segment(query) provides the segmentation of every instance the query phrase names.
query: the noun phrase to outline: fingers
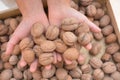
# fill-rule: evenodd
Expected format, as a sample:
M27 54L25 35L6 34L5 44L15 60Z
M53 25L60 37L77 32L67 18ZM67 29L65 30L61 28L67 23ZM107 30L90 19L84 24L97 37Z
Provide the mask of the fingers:
M46 66L45 65L45 69L50 70L52 66L51 64Z
M23 56L22 56L20 60L19 65L22 67L26 66L27 64L24 59Z
M38 60L36 58L36 61L35 59L33 63L31 63L30 68L30 72L35 72L37 69L38 64Z
M72 61L68 60L65 58L64 59L65 63L69 65L70 64L72 64Z
M92 48L92 44L90 43L88 44L84 47L88 50L90 50Z

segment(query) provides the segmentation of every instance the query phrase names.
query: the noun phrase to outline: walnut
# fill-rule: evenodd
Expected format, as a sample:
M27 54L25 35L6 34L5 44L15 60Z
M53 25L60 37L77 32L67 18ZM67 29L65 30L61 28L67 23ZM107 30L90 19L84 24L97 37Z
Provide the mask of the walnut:
M104 72L100 69L95 69L93 73L93 78L96 80L102 80L104 76Z
M120 78L120 72L116 71L112 73L111 76L114 80L119 80Z
M84 74L90 73L92 70L91 65L87 64L85 64L81 66L81 69Z
M14 18L10 19L10 26L14 31L16 29L18 25L18 21Z
M64 62L63 61L59 61L61 62L56 62L58 63L54 64L56 68L62 68L64 66Z
M1 80L10 80L12 76L12 70L8 69L6 69L2 71L0 76L1 78Z
M118 71L120 72L120 63L117 63L116 66Z
M91 4L95 6L97 8L103 7L102 6L99 2L95 1L94 0Z
M4 62L0 61L0 71L3 70L3 63Z
M109 25L106 26L103 28L102 29L103 36L104 34L106 36L111 34L114 30L113 31L113 26Z
M117 39L116 35L113 33L109 35L105 38L105 42L108 44L115 42Z
M72 64L65 64L65 68L68 70L71 70L76 68L78 64L77 61L72 61Z
M29 70L25 69L27 70L24 70L23 75L24 79L27 80L31 80L32 78L32 74Z
M48 65L52 63L53 61L53 53L42 53L44 54L40 54L39 59L39 63L42 65Z
M78 20L75 18L65 18L62 22L61 28L66 31L71 31L76 30L79 26Z
M40 70L36 70L36 71L32 73L32 75L33 79L38 80L40 80L42 78L42 74L41 74Z
M92 3L93 0L80 0L80 4L83 6L86 6Z
M12 66L9 62L5 62L4 65L4 69L13 69L13 64Z
M6 25L2 24L0 24L0 36L7 34L8 30L8 27Z
M100 51L102 47L100 43L96 42L92 44L92 49L91 47L90 53L93 55L97 55Z
M55 67L56 66L51 66L53 67L49 70L44 68L42 71L42 74L43 78L50 78L54 75L56 70Z
M77 37L74 33L70 32L67 32L63 33L63 34L62 38L65 44L71 46L77 41Z
M3 43L8 41L8 36L0 36L0 42L2 42Z
M55 76L51 78L49 79L51 80L57 80L57 77Z
M1 52L5 52L7 46L7 42L4 43L0 46L1 50Z
M113 54L118 51L120 47L119 46L117 43L112 43L108 45L106 49L106 52L112 54Z
M49 26L46 32L46 38L50 40L53 40L57 38L59 34L59 30L58 26Z
M41 36L45 29L43 25L41 23L37 22L38 23L35 23L31 29L31 34L34 38L39 37Z
M77 67L73 69L68 73L74 78L80 78L82 74L82 72L79 67Z
M11 78L10 80L17 80L15 78Z
M111 54L105 53L104 54L101 59L103 60L101 61L108 61L112 58Z
M64 52L63 56L65 56L63 57L69 60L74 60L78 59L79 55L79 51L75 48L69 48ZM74 53L74 54L73 55L73 53Z
M87 11L87 15L91 17L94 16L95 16L96 12L97 11L95 6L93 5L88 5L86 9Z
M106 76L102 79L105 80L113 80L111 77L107 76Z
M35 45L33 48L33 50L35 53L38 58L41 53L42 55L42 51L40 46L39 45Z
M13 71L14 78L18 80L22 79L23 77L22 73L18 68L14 68Z
M104 15L100 20L100 27L104 27L108 25L110 22L110 17L108 15Z
M90 74L82 74L81 80L93 80L92 77L92 75Z
M114 63L112 62L105 62L102 66L103 71L108 74L112 73L116 71L116 67Z
M19 45L15 45L15 46L12 52L13 55L19 55L20 53L20 49Z
M100 40L103 39L103 34L100 32L96 32L98 33L93 33L94 36L96 40Z
M94 24L99 27L100 24L99 21L96 20L92 22L94 23Z
M79 6L73 1L70 2L71 7L77 10L79 9Z
M10 55L3 53L1 55L1 59L3 62L7 62L9 60L10 56Z
M98 8L96 12L96 15L94 17L95 19L99 19L104 16L105 13L103 9L99 8Z
M40 45L44 40L45 42L46 38L44 35L39 36L41 37L33 38L34 43L38 45Z
M19 44L19 48L22 50L24 50L26 48L32 48L34 44L31 38L27 37L23 39L22 39Z
M58 68L56 71L56 77L60 80L64 80L65 78L68 74L66 70L62 68Z
M67 47L65 43L60 39L58 39L54 41L56 46L56 49L55 50L60 53L64 53L66 51Z
M69 75L67 75L64 80L72 80L72 77Z
M4 20L4 24L8 26L9 24L10 26L10 20L13 18L8 18Z
M114 61L120 63L120 52L115 52L117 53L114 53L113 57Z
M43 44L42 42L40 46L42 51L45 52L51 52L55 50L56 48L56 46L54 42L52 41L51 41L45 40L47 41L43 41ZM49 47L48 45L49 43Z
M94 68L101 68L103 63L99 58L95 57L94 57L90 59L90 65Z
M78 41L81 45L85 46L91 42L91 37L89 33L80 33L78 37Z
M18 61L18 57L16 55L12 55L9 59L9 63L12 65L16 65Z
M24 60L28 63L32 63L35 59L35 52L31 49L26 49L22 51L22 53Z

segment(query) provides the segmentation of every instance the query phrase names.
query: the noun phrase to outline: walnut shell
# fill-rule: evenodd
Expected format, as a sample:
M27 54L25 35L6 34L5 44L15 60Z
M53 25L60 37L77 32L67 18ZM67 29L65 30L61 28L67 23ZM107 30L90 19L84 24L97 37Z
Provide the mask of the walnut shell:
M114 31L113 26L109 25L105 26L103 29L102 27L102 31L103 35L107 36L108 35L109 35Z
M94 24L99 27L100 24L99 21L96 20L92 22L94 23Z
M96 40L100 40L103 39L103 34L100 32L96 32L98 33L93 33L94 36Z
M77 37L74 33L70 32L67 32L63 33L63 34L62 38L65 44L71 46L77 41Z
M92 74L82 74L81 80L93 80L92 76L90 75Z
M0 36L0 42L2 42L3 43L8 41L8 39L9 41L8 36Z
M71 18L73 17L69 18L65 18L62 22L61 28L66 31L71 31L76 30L79 26L78 20L75 18Z
M18 61L18 57L16 55L12 55L9 59L9 63L12 65L16 65Z
M0 61L0 70L3 70L3 63L4 62Z
M95 69L93 73L93 78L96 80L102 80L104 76L104 72L100 69Z
M18 25L18 21L14 18L10 19L10 26L14 31L16 29Z
M80 0L80 4L83 6L86 6L92 3L93 0Z
M15 45L15 46L12 53L13 55L17 55L20 54L20 49L19 45Z
M34 43L38 45L40 45L44 40L45 42L46 38L44 35L39 36L41 37L33 38Z
M58 68L56 71L56 77L60 80L64 80L65 78L68 74L66 70L62 68Z
M97 11L95 6L93 5L88 5L86 9L87 11L87 15L91 17L94 16L95 16L96 12Z
M40 46L39 45L35 45L33 48L34 51L37 57L39 57L40 54L42 54L42 51Z
M94 68L101 68L103 64L103 63L99 58L95 57L93 58L91 58L90 61L90 65Z
M75 48L69 48L64 52L63 56L65 56L63 57L69 60L74 60L78 59L79 55L79 53L77 49Z
M49 26L46 32L46 38L50 40L53 40L57 38L59 34L59 30L58 26Z
M120 72L120 63L117 63L116 66L118 71Z
M22 73L18 68L14 68L13 70L13 74L15 79L19 80L23 78L23 74Z
M3 62L7 62L9 60L10 56L10 55L3 53L1 55L1 59Z
M9 62L5 62L4 65L4 69L13 69L13 64L12 66Z
M116 52L113 56L114 61L120 63L120 52Z
M105 62L102 66L103 71L108 74L112 73L116 71L116 67L114 63L112 62Z
M67 47L65 43L60 39L58 39L54 41L56 46L56 49L55 50L60 53L64 53L66 51Z
M7 34L8 30L8 27L6 25L2 24L0 24L0 36Z
M38 70L36 70L36 71L32 73L32 75L33 79L38 80L40 80L42 77L42 75L40 71Z
M22 39L19 44L19 48L22 50L24 50L26 48L32 48L34 44L31 38L25 37L27 38Z
M92 49L91 47L90 53L93 55L97 55L100 51L102 47L100 43L96 42L92 44Z
M113 80L111 77L107 76L106 76L102 79L105 80Z
M95 6L97 8L99 8L103 6L97 1L93 1L91 4Z
M80 33L78 37L78 41L81 45L85 46L91 42L91 35L90 37L89 33Z
M111 77L115 80L119 80L120 78L120 72L117 71L113 73L112 72Z
M90 73L92 70L91 65L87 64L85 64L81 66L81 69L84 74Z
M8 69L6 69L2 71L0 76L1 78L1 80L10 80L12 77L12 70Z
M35 23L31 29L31 35L34 37L40 37L44 31L45 30L44 26L40 23L39 22Z
M44 53L40 55L39 58L39 63L42 65L48 65L52 63L53 61L53 53Z
M113 54L118 51L120 47L119 46L117 43L111 43L113 44L109 44L106 49L107 54L108 53Z
M56 48L56 46L54 42L52 41L45 40L47 41L43 41L40 46L42 51L45 52L53 52ZM49 45L49 46L48 47L48 45Z
M35 59L35 52L31 49L26 49L22 51L22 53L24 60L28 63L32 63Z
M117 39L116 35L113 33L109 35L105 38L105 42L108 44L115 42Z
M25 69L23 73L24 79L27 80L31 80L32 78L32 73L27 69Z
M50 78L54 75L56 70L54 66L51 66L53 67L49 70L44 68L42 71L42 74L43 78Z
M103 60L101 61L108 61L112 58L111 54L105 53L104 54L101 59Z
M110 17L108 15L104 15L100 20L100 27L104 27L108 25L110 22Z
M72 61L72 64L65 64L65 69L70 70L75 69L77 67L78 63L77 61Z
M104 16L105 13L103 9L99 8L98 8L94 17L95 19L99 19Z

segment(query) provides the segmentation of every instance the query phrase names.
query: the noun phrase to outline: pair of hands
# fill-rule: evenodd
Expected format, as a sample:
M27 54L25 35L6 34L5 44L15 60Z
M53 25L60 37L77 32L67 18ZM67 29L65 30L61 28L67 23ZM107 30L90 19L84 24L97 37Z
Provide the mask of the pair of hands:
M50 10L49 13L49 22L47 16L46 17L45 13L41 13L37 14L34 16L35 15L31 15L28 17L23 17L23 18L21 22L18 27L17 27L15 31L12 35L12 36L9 41L7 45L6 51L5 53L9 55L11 54L13 50L15 45L21 40L25 37L29 36L30 34L30 30L33 24L39 21L40 22L47 28L47 26L52 25L58 25L58 26L60 25L62 20L65 18L69 17L73 17L77 19L78 19L78 21L79 23L84 21L84 22L88 24L92 32L100 32L101 30L94 24L89 20L87 19L88 18L76 10L70 7L65 7L60 10L54 9L56 10ZM33 72L37 69L38 64L38 60L36 59L30 66L30 71ZM54 63L57 63L57 61L61 61L62 59L62 58L59 54L55 53L54 54ZM27 65L27 63L25 62L23 57L21 55L21 60L19 62L20 66L23 67ZM91 43L90 42L87 46L83 46L87 49L90 50L92 46L91 47ZM71 64L72 62L66 59L64 59L66 63L67 64ZM84 58L81 56L79 56L78 61L82 61ZM47 68L45 69L50 69L51 67L51 65L45 66ZM24 54L23 52L22 54Z

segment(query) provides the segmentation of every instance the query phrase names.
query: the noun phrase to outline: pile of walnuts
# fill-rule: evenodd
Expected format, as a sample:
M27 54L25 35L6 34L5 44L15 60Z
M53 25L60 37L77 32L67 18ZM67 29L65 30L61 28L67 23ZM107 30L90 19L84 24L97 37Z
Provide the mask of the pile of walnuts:
M18 16L14 18L8 18L4 20L0 20L0 80L53 80L120 80L120 53L119 51L120 47L117 41L117 37L115 33L114 32L113 26L110 24L111 22L109 15L107 15L106 10L106 8L104 7L98 2L91 0L79 0L78 3L73 3L75 2L71 1L71 7L72 7L77 10L81 13L87 16L87 18L95 24L100 28L101 28L101 32L96 33L91 31L90 27L84 22L79 23L77 19L72 17L68 18L65 18L62 22L60 26L52 25L48 26L47 30L40 22L35 23L31 29L29 37L26 37L19 42L19 44L15 45L15 47L12 53L12 55L8 55L4 54L4 53L6 49L6 45L12 34L17 27L20 22L21 22L22 18L21 16ZM87 46L90 42L92 45L92 49L88 51L90 55L90 59L87 64L86 61L80 62L78 60L78 56L85 54L80 52L82 48L83 47ZM29 69L29 65L36 59L38 59L38 67L36 71L34 72L30 72ZM55 53L59 54L62 58L62 61L58 61L58 62L54 64L54 55ZM20 67L19 64L21 57L29 64L24 67ZM50 64L52 64L51 70L47 70L47 69L43 67ZM72 61L72 64L66 64L64 60L64 58L68 60ZM101 40L105 45L105 49L103 50L102 49L103 45L100 44ZM99 55L101 51L105 51L101 58ZM88 56L83 55L87 58L88 58ZM21 53L25 53L21 55Z

